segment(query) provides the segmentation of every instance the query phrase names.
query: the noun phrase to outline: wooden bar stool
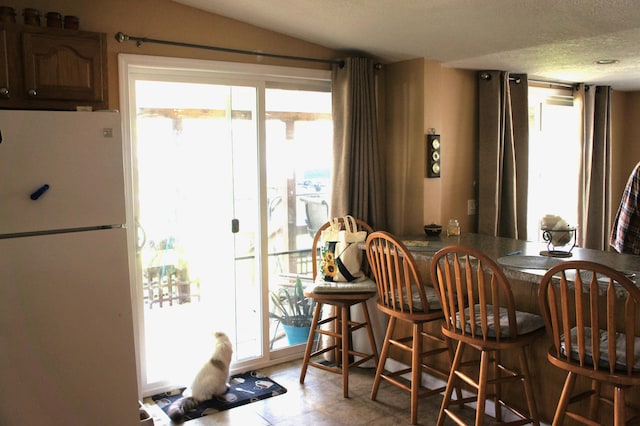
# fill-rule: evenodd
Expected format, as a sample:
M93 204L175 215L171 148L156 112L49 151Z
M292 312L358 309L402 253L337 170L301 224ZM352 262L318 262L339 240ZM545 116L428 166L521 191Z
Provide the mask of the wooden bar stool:
M447 381L448 372L436 367L435 363L426 361L437 355L448 352L450 362L453 356L452 346L439 335L428 332L423 325L432 322L442 322L443 312L434 287L425 286L417 269L414 258L403 243L387 232L378 231L369 235L366 244L367 259L378 287L378 309L390 317L370 399L376 400L381 379L411 393L411 409L410 418L411 424L417 424L418 405L419 399L439 394L444 390L444 386L422 387L423 372ZM411 355L411 365L407 368L389 372L385 367L391 346L407 352ZM396 327L399 323L407 323L411 328L411 332L400 336ZM409 386L402 376L411 372L411 380Z
M549 269L542 279L539 290L539 301L548 334L553 342L548 352L548 360L552 365L567 371L567 376L553 420L553 425L562 425L567 417L585 424L600 425L600 402L608 403L613 409L613 425L640 424L640 417L636 414L631 416L625 405L625 391L631 387L640 385L640 354L637 350L640 346L640 291L632 281L622 273L599 263L583 261L565 261ZM574 395L574 387L578 376L586 377L592 384L591 389ZM588 413L569 410L569 405L590 398ZM602 384L613 387L612 399L601 392Z
M468 247L457 245L443 248L434 255L430 267L431 277L439 293L445 318L442 328L443 335L458 343L437 423L441 426L447 416L460 424L464 424L463 420L450 409L451 405L461 405L477 401L475 425L483 425L486 399L494 400L496 420L502 422L502 407L521 419L517 424L531 423L539 426L537 410L528 367L525 348L544 332L544 322L541 316L516 310L509 282L500 267L482 252ZM524 388L528 414L524 414L517 408L503 401L501 385L510 381L520 382ZM472 387L477 393L469 397L452 400L452 389L462 383ZM506 351L514 351L518 356L520 371L502 364L500 354ZM478 350L481 359L463 359L463 354L466 349ZM490 385L494 392L488 393Z
M374 337L372 325L366 302L377 294L375 282L366 276L368 269L365 261L362 268L365 273L365 277L355 282L344 283L318 281L318 264L317 255L319 247L321 233L331 225L329 221L319 228L315 236L311 247L313 284L305 288L304 295L314 299L316 304L311 326L311 330L306 346L300 376L300 383L303 384L309 366L342 375L343 395L347 399L349 379L348 372L349 368L357 366L371 360L378 366L378 353ZM366 353L353 349L352 338L354 331L365 328L371 352ZM355 305L361 305L364 320L360 322L353 321L350 316L350 308ZM314 350L317 335L328 335L332 344ZM330 351L334 352L335 365L328 364L325 359L316 358ZM334 312L328 317L322 318L323 305L329 305L334 307ZM368 234L372 232L372 228L363 221L356 219L359 230L366 230ZM342 217L339 222L344 225Z

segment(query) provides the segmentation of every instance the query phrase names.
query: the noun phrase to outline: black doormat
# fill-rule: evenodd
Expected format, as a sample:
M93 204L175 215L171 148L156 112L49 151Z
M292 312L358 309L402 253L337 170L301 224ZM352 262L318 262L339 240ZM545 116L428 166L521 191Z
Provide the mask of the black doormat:
M231 376L229 382L230 387L227 392L212 399L201 403L197 408L186 413L185 417L185 421L190 420L261 400L286 393L287 389L257 371L253 370L244 373ZM182 393L187 388L183 387L175 390L165 392L152 396L151 399L167 414L170 407L173 402L182 397Z

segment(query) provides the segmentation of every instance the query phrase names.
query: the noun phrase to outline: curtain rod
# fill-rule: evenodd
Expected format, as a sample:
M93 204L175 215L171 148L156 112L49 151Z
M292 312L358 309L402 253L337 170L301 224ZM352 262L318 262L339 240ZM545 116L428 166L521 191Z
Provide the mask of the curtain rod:
M340 68L344 67L344 60L336 60L301 57L268 53L259 52L236 49L212 46L179 42L173 41L161 40L127 35L121 32L115 33L115 39L120 43L127 41L136 41L139 48L144 42L185 47L196 48L200 49L220 51L232 53L267 57L291 60L322 63L335 64L340 66Z
M545 85L570 89L572 90L576 88L574 84L550 81L532 79L528 79L528 83L536 85ZM516 83L520 83L521 79L517 77L510 77L510 81L515 81Z
M530 79L529 78L527 82L536 84L549 85L574 89L575 85L574 84L549 81ZM487 72L480 73L480 78L484 80L491 80L491 75ZM509 81L514 81L519 84L522 80L518 77L509 77Z
M546 85L565 88L570 89L576 89L576 84L565 83L549 81L530 79L527 81L530 83L541 85Z

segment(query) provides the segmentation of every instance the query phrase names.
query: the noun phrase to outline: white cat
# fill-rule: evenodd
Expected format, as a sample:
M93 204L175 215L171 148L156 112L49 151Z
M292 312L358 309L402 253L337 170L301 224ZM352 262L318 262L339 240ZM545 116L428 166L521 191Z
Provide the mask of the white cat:
M214 335L215 344L213 354L207 363L203 366L194 379L190 389L185 390L185 397L177 400L172 404L168 411L170 418L177 423L181 423L184 421L185 413L195 408L202 402L213 398L214 396L224 394L228 388L229 369L233 352L232 343L226 334L222 332L216 332Z

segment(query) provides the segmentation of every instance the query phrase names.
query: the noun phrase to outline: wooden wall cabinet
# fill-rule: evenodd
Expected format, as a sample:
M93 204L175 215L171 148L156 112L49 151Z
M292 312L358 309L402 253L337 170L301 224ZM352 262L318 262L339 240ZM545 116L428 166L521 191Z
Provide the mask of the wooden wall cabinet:
M106 35L102 33L34 27L25 25L3 24L0 28L0 109L32 109L75 110L77 106L90 106L95 110L108 108L106 42Z

